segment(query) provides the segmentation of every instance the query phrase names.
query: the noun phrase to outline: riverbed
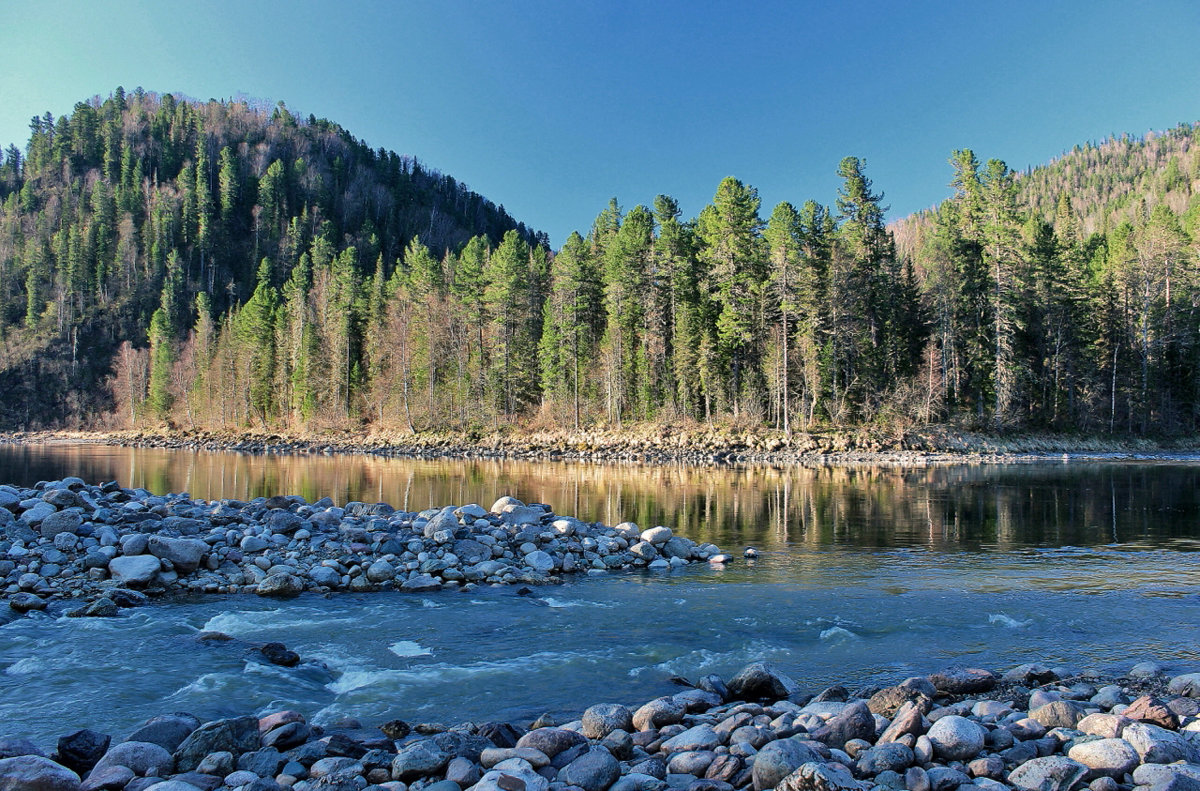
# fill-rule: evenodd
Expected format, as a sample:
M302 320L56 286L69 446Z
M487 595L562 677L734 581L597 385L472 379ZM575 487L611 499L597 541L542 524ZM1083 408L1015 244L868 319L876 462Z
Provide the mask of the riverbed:
M361 457L288 457L111 448L90 446L0 446L0 480L25 485L69 475L209 498L297 493L311 499L385 501L406 509L490 501L505 493L587 520L667 525L683 535L738 551L753 544L761 557L725 567L592 575L519 597L511 588L425 594L307 595L283 603L242 596L199 599L124 611L118 619L58 619L35 615L0 628L0 718L8 735L27 735L45 743L78 725L122 735L150 716L175 709L207 717L292 706L327 724L350 715L369 725L398 717L411 722L533 718L545 712L565 717L598 700L631 703L673 691L671 676L728 675L757 658L775 661L812 692L830 683L880 684L957 663L1002 669L1029 660L1117 674L1150 657L1182 671L1200 667L1200 465L1185 462L964 465L911 470L892 468L723 468L484 461L415 461ZM282 641L307 661L296 669L270 665L253 646ZM201 641L204 631L224 632L232 641Z

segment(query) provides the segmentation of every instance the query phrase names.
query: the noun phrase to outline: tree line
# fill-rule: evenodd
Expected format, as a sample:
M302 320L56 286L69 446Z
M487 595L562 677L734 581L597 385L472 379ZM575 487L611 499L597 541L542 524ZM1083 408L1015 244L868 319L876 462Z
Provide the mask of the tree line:
M299 119L285 109L139 95L80 104L69 119L35 119L26 153L10 147L0 162L0 332L9 370L58 358L58 371L77 368L80 329L108 339L110 349L74 381L95 384L102 366L107 378L84 421L205 428L373 426L420 432L537 424L567 427L690 420L799 431L846 425L960 422L991 429L1025 428L1144 434L1195 431L1200 390L1197 255L1197 135L1189 125L1144 140L1120 139L1078 149L1047 168L1021 174L962 149L951 156L951 199L891 228L861 159L847 156L837 168L842 183L832 204L781 202L766 215L755 188L731 177L721 181L711 202L689 220L669 195L625 210L615 199L553 253L546 240L453 180L389 152L371 150L328 122Z

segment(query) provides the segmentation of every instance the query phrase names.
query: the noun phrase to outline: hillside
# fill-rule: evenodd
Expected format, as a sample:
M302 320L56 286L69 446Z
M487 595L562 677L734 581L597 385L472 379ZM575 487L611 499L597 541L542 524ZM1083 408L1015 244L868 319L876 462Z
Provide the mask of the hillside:
M166 304L166 330L180 340L197 321L196 296L203 293L213 322L251 298L262 261L271 286L281 287L301 263L319 273L331 260L342 260L348 277L370 278L381 261L387 273L415 237L438 255L459 250L475 236L491 247L511 230L530 245L545 241L490 201L409 156L370 147L330 120L294 116L282 103L270 109L223 101L195 102L170 95L118 89L112 96L78 103L68 115L35 117L25 152L9 145L0 162L0 376L7 392L0 402L0 426L91 425L114 410L113 363L123 342L126 356L147 346L154 310Z

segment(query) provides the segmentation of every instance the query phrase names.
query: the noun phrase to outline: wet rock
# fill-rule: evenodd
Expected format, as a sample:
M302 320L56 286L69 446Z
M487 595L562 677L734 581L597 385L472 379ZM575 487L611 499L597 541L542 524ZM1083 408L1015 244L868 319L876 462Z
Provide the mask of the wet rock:
M953 694L972 694L990 691L997 684L997 675L988 670L975 668L952 667L930 675L928 679L938 691Z
M57 745L58 761L81 776L92 770L109 748L112 738L108 735L87 729L83 729L59 738Z
M162 777L171 773L175 765L172 755L159 745L148 742L127 741L111 747L97 763L92 772L97 772L110 766L124 766L133 771L136 776L143 777L151 776Z
M259 582L255 591L259 596L268 597L290 597L302 593L304 589L304 582L297 576L287 572L278 572L269 575Z
M756 662L745 667L727 683L729 694L732 699L753 701L785 699L800 692L799 687L794 680L776 668L772 663Z
M229 751L236 756L259 749L260 743L257 717L245 716L208 722L200 726L189 735L174 753L176 770L180 772L193 771L208 752Z
M7 737L5 738L0 738L0 759L25 755L35 755L44 756L44 754L30 739L15 737Z
M441 590L441 581L428 574L421 574L403 582L400 586L402 590L410 592L425 592Z
M158 558L150 555L117 556L108 563L109 572L113 580L122 585L133 587L145 587L157 576L161 569L161 564Z
M187 737L200 726L199 720L189 715L165 715L151 718L127 737L126 741L147 742L155 744L172 753L177 750Z
M182 573L189 573L196 570L209 548L208 544L203 541L195 539L173 538L157 535L149 537L147 548L152 555L170 562L176 570Z
M927 735L932 744L935 757L943 761L966 761L972 759L981 752L984 746L985 731L979 724L960 716L950 715L939 719L930 727Z
M633 729L633 723L632 714L628 708L619 704L597 704L585 709L582 718L582 734L589 739L597 740L602 739L615 730L629 731Z
M1008 783L1024 791L1069 791L1081 785L1088 771L1087 767L1062 755L1036 758L1025 763L1013 770L1008 777Z
M45 610L48 604L45 599L31 592L23 591L13 594L9 598L9 605L12 610L23 614L32 611L38 611Z
M0 791L80 791L80 778L75 772L42 756L26 755L0 759Z
M283 643L275 642L269 642L262 646L261 651L263 655L270 663L286 667L296 667L300 662L300 658L297 653L288 649Z
M136 776L127 766L113 765L103 769L93 770L82 783L80 791L118 791L125 788Z

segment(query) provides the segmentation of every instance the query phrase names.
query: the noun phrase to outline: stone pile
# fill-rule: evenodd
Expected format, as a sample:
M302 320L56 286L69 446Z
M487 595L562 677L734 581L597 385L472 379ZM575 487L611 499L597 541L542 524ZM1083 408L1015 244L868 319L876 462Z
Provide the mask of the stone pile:
M836 685L815 696L801 695L794 680L770 665L755 662L727 682L709 675L694 687L632 707L611 703L592 705L576 720L557 727L540 720L527 728L508 723L467 723L450 728L391 720L372 733L353 721L327 731L293 710L202 722L184 713L155 717L119 741L87 729L63 736L49 757L23 739L0 739L0 789L7 791L551 791L983 791L1193 791L1200 787L1200 672L1167 680L1158 668L1141 666L1117 684L1091 679L1060 680L1056 672L1039 665L1022 665L1001 676L984 670L958 668L851 695Z
M562 575L634 568L669 569L697 562L721 563L730 559L713 544L698 544L661 526L643 531L629 521L612 527L554 514L548 506L502 497L488 511L476 504L414 512L398 511L388 504L353 502L338 508L328 497L311 504L298 496L206 501L179 494L160 496L110 483L92 487L73 477L28 489L0 484L0 591L16 613L45 608L50 600L90 601L71 614L104 616L145 600L146 594L251 592L266 596L286 596L308 591L338 591L471 589L480 584L543 584L559 582Z

